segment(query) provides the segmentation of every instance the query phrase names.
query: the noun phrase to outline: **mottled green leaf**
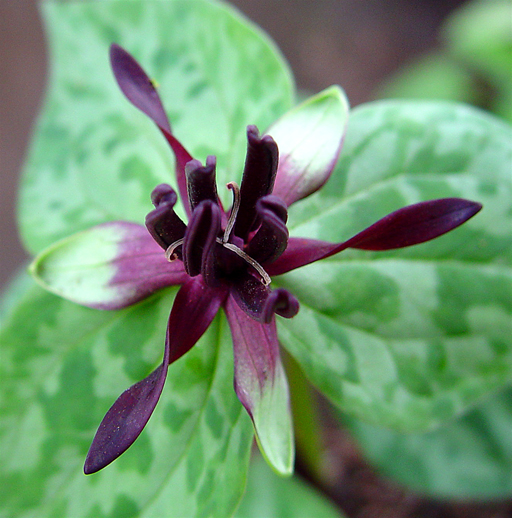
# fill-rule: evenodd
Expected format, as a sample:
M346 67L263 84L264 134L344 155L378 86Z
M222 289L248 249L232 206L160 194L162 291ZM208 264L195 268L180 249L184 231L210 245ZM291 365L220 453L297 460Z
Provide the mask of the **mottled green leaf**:
M507 389L498 395L486 400L465 416L433 432L422 434L402 434L381 428L371 426L358 420L350 419L347 424L356 437L371 462L375 464L384 474L421 493L444 498L484 499L509 498L512 494L512 389Z
M108 53L111 42L120 44L136 57L156 82L176 135L196 158L204 161L208 154L217 155L219 186L240 179L243 164L247 124L257 124L262 131L290 106L292 98L291 79L287 67L274 47L258 30L225 5L207 0L164 0L156 2L135 0L126 1L43 2L43 12L49 37L51 66L48 92L43 112L38 122L22 181L19 214L22 236L27 247L35 253L62 237L105 221L126 220L141 223L151 207L149 195L158 182L174 183L174 168L171 150L153 123L129 104L119 90L109 66ZM229 199L229 191L221 189L221 197Z
M228 516L233 512L242 494L252 436L252 423L233 392L232 347L227 324L221 316L188 354L170 367L167 382L159 404L141 436L123 456L98 474L85 476L82 469L86 453L97 426L107 409L123 390L149 373L161 360L166 324L175 290L169 290L142 303L122 311L108 312L82 308L34 287L7 320L0 336L2 393L0 404L0 497L4 516L20 518L37 516L105 517Z
M252 460L249 476L247 489L241 504L233 518L304 518L308 517L321 518L342 518L342 514L331 504L315 490L297 477L289 478L280 477L273 473L260 456Z
M404 430L426 430L458 415L484 395L511 382L512 371L512 128L477 110L450 103L379 102L354 109L341 159L326 188L290 208L291 235L341 242L393 210L415 202L440 197L462 197L483 203L484 210L463 226L431 242L402 250L374 253L351 250L280 277L275 282L290 289L301 302L301 310L293 320L280 319L279 338L300 363L309 379L340 408L374 423Z

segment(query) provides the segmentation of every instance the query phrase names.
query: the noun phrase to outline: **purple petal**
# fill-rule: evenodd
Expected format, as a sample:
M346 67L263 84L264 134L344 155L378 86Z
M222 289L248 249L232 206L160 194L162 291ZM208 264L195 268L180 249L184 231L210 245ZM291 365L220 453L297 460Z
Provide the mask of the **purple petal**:
M388 250L410 246L422 243L443 235L461 225L481 210L482 204L459 198L447 198L422 202L402 208L386 216L344 243L346 247L377 251Z
M235 235L245 240L247 236L254 224L257 216L256 209L256 202L263 196L270 194L273 188L278 162L278 151L277 146L273 139L268 134L260 138L256 126L248 126L247 131L248 143L246 159L240 190L240 206L236 220L234 231Z
M383 251L415 245L425 242L440 236L460 226L481 210L482 204L459 198L446 198L422 202L405 207L389 214L369 227L343 243L330 243L323 241L300 238L290 238L285 252L275 261L266 267L267 272L270 276L283 274L294 269L333 255L348 248L352 248L376 251Z
M208 283L210 275L209 274L213 272L215 259L214 248L217 244L216 239L220 231L222 215L219 206L210 200L204 200L196 208L193 213L186 231L182 250L184 266L190 276L194 276L204 273L205 279Z
M299 309L299 303L295 297L285 289L281 288L272 291L269 287L262 284L260 280L248 273L232 283L232 287L231 294L241 310L253 319L259 322L267 324L273 319L275 313L286 318L290 318L296 315Z
M153 83L139 64L125 49L113 43L110 50L110 57L112 69L117 82L121 90L130 102L136 107L152 119L161 131L171 147L176 159L176 172L179 192L186 209L188 216L192 213L188 203L185 167L192 157L179 141L172 134L171 127L157 91Z
M84 474L92 474L102 469L116 459L130 447L140 434L148 421L160 397L166 378L169 362L169 341L167 336L165 348L163 363L146 378L131 387L120 396L108 411L99 426L87 455L84 467Z
M289 399L288 385L280 357L275 321L275 318L268 324L258 323L241 310L231 295L226 301L225 309L233 339L235 372L234 381L236 394L252 419L260 448L271 465L281 474L290 474L293 468L293 435Z
M222 288L211 288L206 285L202 277L198 276L191 279L181 287L175 299L170 317L168 335L170 339L170 363L174 362L192 348L209 326L219 309L227 294L227 290Z
M120 396L106 414L99 427L88 453L84 468L86 474L94 473L105 467L128 449L142 432L156 406L163 389L169 364L175 361L192 348L206 330L215 316L227 292L219 290L212 290L206 286L200 277L191 279L181 288L176 296L169 320L166 336L163 363L146 378L132 386Z
M175 213L174 208L177 200L177 196L174 190L168 184L160 184L152 191L151 198L155 207L156 208L147 215L145 221L146 227L151 235L160 246L165 250L171 245L185 236L186 226L179 216ZM177 257L181 260L181 251L179 248L176 252Z
M286 226L287 216L287 208L285 203L279 198L273 195L268 195L259 199L256 204L256 209L261 224L254 236L251 239L245 250L247 254L261 264L271 262L281 255L286 248L288 239L288 230Z
M178 140L173 135L163 130L161 130L172 149L176 160L176 176L179 193L188 217L190 217L192 212L188 199L186 175L185 172L186 164L192 160L193 158Z
M120 88L126 97L131 103L148 116L162 129L170 133L172 132L168 119L158 93L153 83L139 64L126 50L116 44L112 44L110 50L110 59L113 72Z
M222 206L217 193L216 178L216 156L208 156L206 160L206 164L204 167L199 160L193 160L186 165L185 172L187 182L188 198L193 211L201 201L209 200L219 205L222 211Z
M30 267L33 275L45 288L73 302L98 309L119 309L132 305L164 287L183 283L189 278L180 261L169 263L166 259L163 251L143 226L127 222L120 221L106 223L76 234L62 240L40 254Z
M290 237L285 252L273 262L265 266L266 271L271 277L283 274L329 256L346 248L342 246L343 244L329 242L311 239Z

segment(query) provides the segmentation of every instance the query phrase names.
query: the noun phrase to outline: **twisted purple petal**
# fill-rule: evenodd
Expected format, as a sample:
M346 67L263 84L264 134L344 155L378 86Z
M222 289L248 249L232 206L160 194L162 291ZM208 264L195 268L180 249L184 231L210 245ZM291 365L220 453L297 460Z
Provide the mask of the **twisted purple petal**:
M286 248L289 234L286 226L287 216L287 208L285 203L279 198L273 195L268 195L259 199L256 204L256 211L261 222L260 226L249 242L246 248L246 253L261 264L271 262L281 255Z
M174 190L168 184L159 184L153 191L151 197L155 209L146 216L145 222L147 229L155 241L165 250L179 239L183 238L186 230L186 225L174 211L174 207L177 201L177 196ZM181 259L181 250L176 250L177 257Z
M176 159L176 171L178 188L188 216L192 213L188 203L185 167L192 157L179 141L174 137L168 119L157 91L153 83L139 64L125 49L113 43L110 49L110 57L112 69L117 82L121 90L129 101L136 107L152 119L161 131L171 147Z
M84 467L85 474L91 474L105 467L128 449L141 433L155 408L163 389L169 365L191 349L210 325L226 295L226 291L209 289L199 277L190 280L181 287L176 297L170 316L166 336L163 363L146 378L133 385L120 396L106 414L100 425L87 455Z
M331 243L323 241L303 238L289 238L287 250L275 261L267 266L266 270L269 275L279 275L297 268L338 253L348 248L352 248L376 251L382 251L411 246L425 242L440 236L456 228L468 220L481 210L482 205L476 202L458 198L446 198L422 202L408 206L391 213L345 242L339 243Z

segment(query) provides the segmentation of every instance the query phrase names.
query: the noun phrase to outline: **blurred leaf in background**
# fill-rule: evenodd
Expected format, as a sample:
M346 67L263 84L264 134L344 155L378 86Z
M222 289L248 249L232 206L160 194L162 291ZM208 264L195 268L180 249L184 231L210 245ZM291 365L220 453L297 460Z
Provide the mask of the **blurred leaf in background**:
M345 417L340 418L354 435L370 462L385 475L423 495L428 495L435 498L483 500L510 498L512 492L512 389L507 389L483 402L464 416L435 431L423 434L404 434L387 429L374 427L361 421Z
M268 466L260 456L252 460L248 478L248 487L241 504L233 518L304 518L308 517L321 518L340 518L344 517L328 500L315 490L297 477L285 478L277 476Z
M450 15L445 22L440 32L440 44L439 49L428 54L396 73L376 92L378 97L391 98L445 99L463 101L486 109L512 122L512 4L507 0L475 0L465 4Z

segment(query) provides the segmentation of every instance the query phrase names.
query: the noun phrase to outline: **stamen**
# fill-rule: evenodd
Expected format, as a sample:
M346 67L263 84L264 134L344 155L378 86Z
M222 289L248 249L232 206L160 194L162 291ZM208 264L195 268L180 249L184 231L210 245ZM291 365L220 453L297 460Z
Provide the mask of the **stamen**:
M180 238L182 239L179 239L173 243L166 249L165 254L166 259L170 262L172 262L178 258L177 256L174 252L178 246L182 245L184 241L184 238Z
M228 242L232 230L235 224L236 218L239 210L240 204L240 189L238 185L234 182L230 182L227 184L227 188L233 191L233 206L231 210L229 218L223 235L222 244L224 244Z
M238 247L231 243L227 243L217 237L217 242L221 244L226 248L233 252L243 259L255 269L259 273L261 277L261 281L264 286L268 286L271 282L271 278L270 277L260 264Z

